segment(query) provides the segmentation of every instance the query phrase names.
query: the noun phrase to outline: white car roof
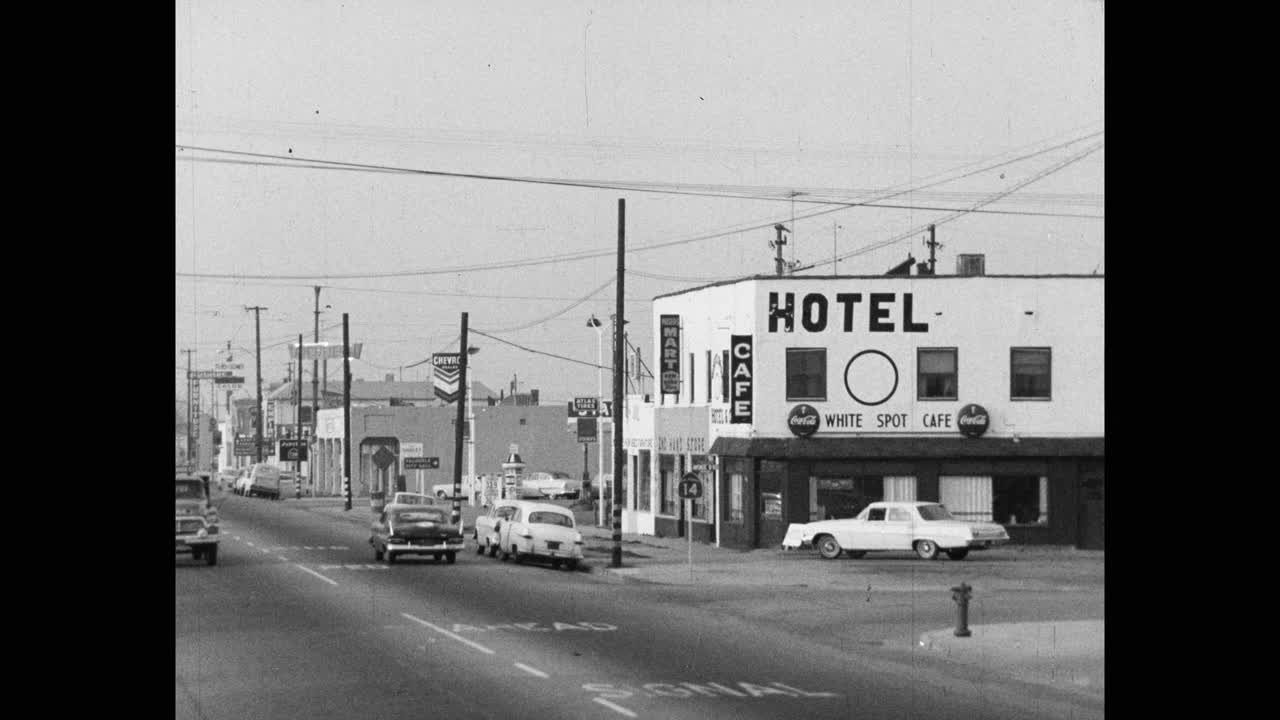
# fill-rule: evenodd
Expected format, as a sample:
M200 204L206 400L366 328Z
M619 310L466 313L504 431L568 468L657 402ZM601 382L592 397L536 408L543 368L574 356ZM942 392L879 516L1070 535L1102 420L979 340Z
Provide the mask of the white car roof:
M528 511L553 511L572 516L572 512L562 506L549 503L542 503L534 501L522 500L500 500L495 503L495 506L501 506L508 505L515 506Z

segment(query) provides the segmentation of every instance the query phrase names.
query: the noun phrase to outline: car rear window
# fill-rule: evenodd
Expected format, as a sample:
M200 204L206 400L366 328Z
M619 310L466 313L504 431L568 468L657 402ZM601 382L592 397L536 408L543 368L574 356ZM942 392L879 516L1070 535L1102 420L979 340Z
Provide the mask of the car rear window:
M529 514L528 522L531 524L543 524L554 525L573 528L573 521L572 517L561 513L546 511L536 511Z

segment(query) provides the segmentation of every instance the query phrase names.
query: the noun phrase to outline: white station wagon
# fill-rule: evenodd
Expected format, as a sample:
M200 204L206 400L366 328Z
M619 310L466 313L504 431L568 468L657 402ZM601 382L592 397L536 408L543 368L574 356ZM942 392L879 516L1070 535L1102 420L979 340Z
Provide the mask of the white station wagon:
M854 518L829 520L803 524L793 523L789 527L782 543L782 548L814 547L824 559L835 559L843 552L854 558L859 558L871 551L915 551L921 558L932 560L942 549L952 560L961 560L972 550L984 549L1010 541L1003 526L987 522L969 522L955 519L942 504L931 502L872 502Z

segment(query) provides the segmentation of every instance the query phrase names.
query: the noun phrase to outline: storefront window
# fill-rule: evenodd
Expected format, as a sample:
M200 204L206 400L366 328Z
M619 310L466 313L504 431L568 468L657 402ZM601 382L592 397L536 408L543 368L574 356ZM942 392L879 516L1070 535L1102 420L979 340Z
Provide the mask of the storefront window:
M710 510L713 500L714 482L708 482L711 473L699 473L703 483L703 496L692 501L692 515L694 519L706 521L710 520ZM707 459L705 455L692 455L691 460L691 467L707 464Z
M918 349L918 399L953 400L957 399L958 374L957 367L957 350L953 348L937 348L925 349Z
M1048 520L1047 493L1047 478L1033 475L1025 476L996 476L992 478L992 510L995 522L1008 525L1047 524Z
M678 490L675 474L675 455L659 454L659 465L660 497L661 503L660 514L664 515L673 516L677 514Z
M1011 399L1051 399L1051 350L1047 348L1011 348Z
M647 450L641 450L639 453L639 480L637 498L637 510L648 512L651 511L651 452Z
M1007 525L1043 525L1048 523L1048 477L1032 475L1011 476L944 476L939 478L940 501L959 520L994 522Z
M739 524L744 522L744 506L743 504L745 476L741 473L732 473L729 477L729 504L726 522L737 523Z
M781 520L783 516L782 501L782 493L762 493L762 514L766 519Z
M810 481L810 521L851 518L855 516L870 503L884 498L884 480L879 476L862 476L858 477L813 477Z
M786 348L786 386L787 400L826 400L826 348Z

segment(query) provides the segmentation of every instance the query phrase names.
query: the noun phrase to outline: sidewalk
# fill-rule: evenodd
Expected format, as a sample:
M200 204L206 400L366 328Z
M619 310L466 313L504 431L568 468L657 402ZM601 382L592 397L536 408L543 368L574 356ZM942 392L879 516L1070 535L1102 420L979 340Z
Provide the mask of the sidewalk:
M930 654L952 661L1015 677L1021 680L1102 696L1105 691L1105 623L1101 620L1085 621L993 624L970 626L972 636L964 638L954 637L954 628L923 633L919 640L919 647Z

